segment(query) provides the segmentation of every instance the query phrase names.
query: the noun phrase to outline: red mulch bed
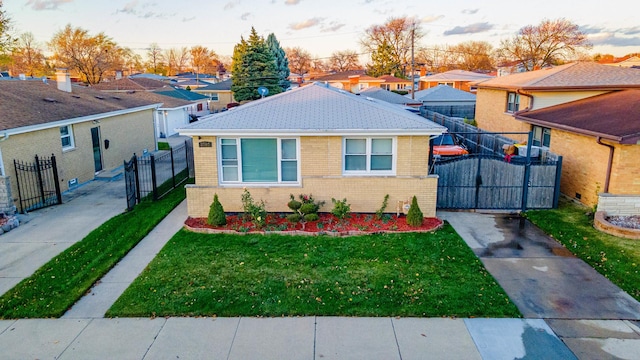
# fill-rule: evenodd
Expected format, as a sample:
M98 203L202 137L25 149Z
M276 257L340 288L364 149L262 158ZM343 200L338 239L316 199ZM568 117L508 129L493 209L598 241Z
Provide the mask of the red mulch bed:
M206 224L207 218L188 218L185 222L186 227L196 230L214 229L223 232L236 231L240 233L269 231L274 232L281 231L286 232L297 231L311 233L352 233L356 232L365 233L394 232L422 232L433 231L441 227L443 223L439 218L425 218L421 227L411 227L406 222L406 217L386 214L383 219L379 219L373 214L353 213L346 219L340 221L333 215L329 213L320 213L318 221L302 223L291 223L286 219L287 213L277 213L267 215L266 225L261 229L256 229L251 221L244 220L242 214L227 215L227 225L220 227L216 227Z

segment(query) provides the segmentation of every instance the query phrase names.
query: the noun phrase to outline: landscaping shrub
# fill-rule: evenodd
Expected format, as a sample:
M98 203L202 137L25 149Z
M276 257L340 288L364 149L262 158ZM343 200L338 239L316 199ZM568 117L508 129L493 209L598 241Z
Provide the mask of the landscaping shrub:
M376 218L380 220L382 219L385 211L388 205L389 194L386 194L383 200L383 202L381 206L376 212Z
M298 198L300 201L296 200L293 194L290 194L290 200L287 205L294 213L287 217L288 220L292 222L305 221L314 221L318 220L318 212L320 208L324 205L325 201L316 201L311 194L309 195L300 194Z
M255 203L249 191L245 187L242 197L244 216L246 219L252 221L252 222L256 228L261 229L266 223L267 212L265 206L264 201L261 200L260 203Z
M418 204L416 196L413 196L412 202L406 217L407 224L413 227L417 227L422 225L424 218L423 214L420 209Z
M349 214L351 211L350 206L351 205L347 203L347 199L345 198L342 200L337 200L333 198L332 197L332 202L334 206L331 212L336 217L341 220L346 218Z
M210 207L207 222L209 225L216 226L221 226L226 225L226 217L223 206L219 201L217 193L214 196L213 202Z

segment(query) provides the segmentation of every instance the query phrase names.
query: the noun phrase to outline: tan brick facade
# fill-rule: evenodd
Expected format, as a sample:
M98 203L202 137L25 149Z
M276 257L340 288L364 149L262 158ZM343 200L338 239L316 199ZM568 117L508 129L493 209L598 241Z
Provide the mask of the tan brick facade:
M531 129L531 125L521 121L515 120L512 113L506 112L507 104L507 91L503 90L478 89L476 101L476 120L478 128L488 131L497 132L529 132ZM524 96L520 96L520 109L524 109L528 106L529 98ZM509 135L508 137L518 141L523 141L527 140L527 135Z
M12 184L11 190L14 200L17 201L18 193L15 183L15 171L13 165L14 159L26 162L34 162L34 156L49 157L53 154L56 155L61 192L68 190L68 180L76 178L81 183L94 179L95 171L91 132L91 128L96 127L100 128L101 139L100 143L103 162L103 169L112 169L123 165L123 160L128 159L135 153L141 154L144 148L150 151L155 150L155 142L153 120L153 109L101 119L99 123L94 123L90 121L78 123L72 125L74 148L63 152L59 127L52 128L20 134L12 135L0 144L6 175L10 177ZM110 147L105 150L105 142L108 138Z
M374 212L380 208L385 194L390 194L388 212L395 212L397 201L407 200L415 195L425 216L435 218L437 189L437 176L427 176L428 160L428 136L405 136L397 138L397 149L396 176L371 176L347 177L342 175L342 137L300 137L300 162L302 178L301 186L247 187L255 200L264 200L268 211L289 211L286 204L289 200L289 194L313 194L314 198L327 202L321 211L330 211L332 207L331 198L341 199L346 197L353 212ZM195 137L194 142L194 154L196 178L196 184L187 188L188 212L191 217L203 217L207 215L215 192L227 212L242 212L241 196L243 187L222 187L218 185L215 137ZM209 141L215 144L211 147L198 147L200 141Z

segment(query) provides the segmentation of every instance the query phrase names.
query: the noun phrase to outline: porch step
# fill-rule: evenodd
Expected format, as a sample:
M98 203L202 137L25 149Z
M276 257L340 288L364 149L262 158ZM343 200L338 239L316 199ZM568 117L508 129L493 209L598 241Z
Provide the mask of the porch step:
M105 170L101 171L95 175L95 180L106 181L110 181L119 179L123 174L123 166L119 166L119 167L112 169Z

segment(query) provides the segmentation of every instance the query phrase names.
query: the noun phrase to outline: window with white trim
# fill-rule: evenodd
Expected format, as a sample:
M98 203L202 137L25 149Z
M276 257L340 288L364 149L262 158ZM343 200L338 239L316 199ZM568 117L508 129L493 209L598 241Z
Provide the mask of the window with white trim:
M60 128L60 132L62 149L65 150L74 148L75 146L72 127L71 125L67 125L65 126L61 126Z
M209 94L210 96L210 100L213 101L219 101L219 94L214 92L215 93L211 93Z
M290 138L221 138L219 142L220 158L219 156L220 179L221 183L295 183L299 182L298 140Z
M533 125L532 130L533 134L532 145L546 147L548 148L550 145L551 129L549 128Z
M508 92L507 97L507 112L512 112L510 113L517 112L519 109L520 99L520 95L514 92Z
M393 174L395 171L394 161L395 153L395 138L344 138L343 147L343 170L345 174Z

